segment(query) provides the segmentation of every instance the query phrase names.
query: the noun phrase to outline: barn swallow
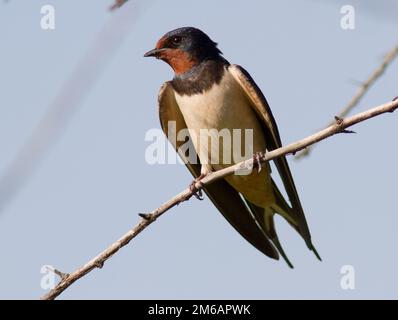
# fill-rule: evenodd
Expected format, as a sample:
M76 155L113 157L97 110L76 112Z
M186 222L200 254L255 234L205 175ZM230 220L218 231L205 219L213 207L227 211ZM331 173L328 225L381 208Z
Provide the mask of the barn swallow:
M177 151L183 142L176 141L168 136L168 126L171 120L176 124L177 133L183 129L189 129L189 133L198 136L201 129L215 129L220 130L249 129L253 130L253 149L255 153L280 148L282 144L276 123L264 95L246 70L240 66L231 64L225 59L215 43L201 30L189 26L168 32L157 43L156 48L148 52L143 56L161 59L171 66L175 74L173 80L163 83L158 97L160 121L164 132ZM309 249L321 260L312 242L310 233L292 175L285 157L281 157L274 160L290 202L285 199L271 176L270 166L266 165L261 171L254 170L248 175L233 175L205 186L204 190L214 204L232 226L252 245L269 257L278 260L280 254L289 266L293 267L282 248L275 229L274 215L279 214L300 234ZM192 139L198 158L197 162L184 161L197 181L212 172L232 165L222 162L214 164L208 161L211 148Z

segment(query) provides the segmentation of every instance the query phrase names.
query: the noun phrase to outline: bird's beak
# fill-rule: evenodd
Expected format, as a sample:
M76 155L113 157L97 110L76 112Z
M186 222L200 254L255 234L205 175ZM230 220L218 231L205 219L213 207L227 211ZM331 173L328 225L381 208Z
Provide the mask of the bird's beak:
M144 57L154 57L158 58L163 51L165 51L165 49L154 49L152 50L151 50L144 54Z

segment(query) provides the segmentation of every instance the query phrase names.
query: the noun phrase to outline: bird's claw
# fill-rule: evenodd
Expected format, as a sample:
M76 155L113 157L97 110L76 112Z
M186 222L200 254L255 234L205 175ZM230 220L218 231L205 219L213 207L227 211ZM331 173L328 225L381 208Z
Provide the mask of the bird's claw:
M261 160L264 156L263 152L256 152L253 157L253 165L258 168L258 173L260 173L262 169L262 165Z
M193 195L196 198L201 201L204 199L202 189L201 185L199 188L197 187L196 186L197 183L200 182L200 181L196 179L190 184L189 188L191 191Z

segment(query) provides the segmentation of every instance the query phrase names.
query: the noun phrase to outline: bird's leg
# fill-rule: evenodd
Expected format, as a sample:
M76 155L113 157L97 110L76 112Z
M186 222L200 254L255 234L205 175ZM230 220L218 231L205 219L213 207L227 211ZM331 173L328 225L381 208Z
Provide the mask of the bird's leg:
M262 169L262 165L261 160L264 156L264 153L262 152L256 152L253 156L253 167L257 167L258 168L258 172L260 172Z
M201 185L198 189L198 187L196 187L196 184L206 176L201 175L194 180L189 186L189 188L192 192L192 193L195 197L195 198L199 200L203 200L203 196L202 187Z
M204 200L202 190L203 187L200 181L204 178L209 174L211 173L212 169L208 166L202 165L201 172L201 174L191 183L189 187L193 194L198 200ZM199 181L200 186L198 187L196 187L196 185Z
M192 181L192 182L189 187L194 196L199 200L203 200L204 198L203 199L202 187L196 187L196 185L199 181L205 177L201 175L199 177Z

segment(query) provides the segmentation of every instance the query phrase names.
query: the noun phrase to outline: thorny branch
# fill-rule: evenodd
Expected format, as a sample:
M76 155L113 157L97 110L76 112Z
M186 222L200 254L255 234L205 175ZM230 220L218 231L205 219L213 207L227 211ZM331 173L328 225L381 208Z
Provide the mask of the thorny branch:
M252 168L260 162L264 163L285 155L294 154L299 151L320 141L339 133L347 132L347 128L364 121L379 115L390 112L394 112L398 107L398 100L394 100L364 112L357 114L346 119L336 116L335 121L328 127L316 133L301 140L275 150L266 153L257 160L250 159L229 167L212 173L207 176L199 182L196 183L194 188L189 187L150 213L140 215L142 219L139 223L109 247L83 266L70 274L63 273L58 271L58 274L62 274L61 281L57 284L55 288L41 298L44 300L53 300L75 282L96 268L102 268L104 263L145 229L167 211L179 204L190 199L199 190L205 186L217 180L233 174L237 171L247 168Z
M355 94L346 106L342 109L338 115L339 118L343 118L347 116L359 103L364 96L375 82L382 76L388 67L398 55L398 45L391 50L386 54L381 64L377 67L366 81L362 83ZM296 159L300 159L305 157L309 155L313 147L309 147L304 150L296 155ZM331 125L335 121L331 121L326 127Z

